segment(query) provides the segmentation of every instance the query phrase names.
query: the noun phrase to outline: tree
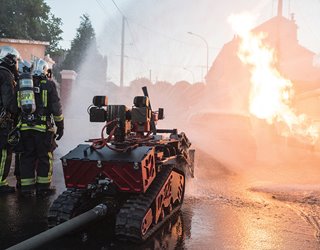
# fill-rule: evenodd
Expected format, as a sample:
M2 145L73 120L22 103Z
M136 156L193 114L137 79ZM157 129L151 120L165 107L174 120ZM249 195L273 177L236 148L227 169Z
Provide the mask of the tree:
M92 80L94 79L100 82L106 82L106 75L107 59L100 54L98 50L96 40L95 33L93 28L89 17L87 14L83 14L80 18L81 20L80 25L77 31L76 37L72 40L70 49L67 51L66 56L64 61L60 67L60 69L73 70L81 75L82 79L87 78ZM80 73L80 66L84 66L82 67Z
M9 1L1 1L0 14L0 38L26 39L31 40L46 41L50 43L47 49L46 53L54 54L60 51L59 43L62 39L61 35L62 31L60 27L62 23L61 19L54 16L50 11L50 7L42 0L11 0Z
M98 54L96 43L95 33L88 15L87 14L83 14L80 18L81 20L80 25L77 31L76 37L72 40L70 49L67 53L66 57L63 63L63 68L65 69L78 71L79 67L82 63L82 61L88 53L88 49L92 46L93 50L96 50L92 52Z

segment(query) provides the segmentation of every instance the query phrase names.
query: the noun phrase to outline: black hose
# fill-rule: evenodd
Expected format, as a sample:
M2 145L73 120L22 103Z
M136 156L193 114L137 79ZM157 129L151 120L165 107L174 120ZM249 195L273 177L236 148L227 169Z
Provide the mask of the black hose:
M108 210L106 204L100 204L88 211L63 223L58 225L39 234L35 236L17 244L8 248L7 250L19 250L24 249L22 250L34 249L39 247L46 243L47 243L64 235L84 225L95 220L100 217L105 216Z

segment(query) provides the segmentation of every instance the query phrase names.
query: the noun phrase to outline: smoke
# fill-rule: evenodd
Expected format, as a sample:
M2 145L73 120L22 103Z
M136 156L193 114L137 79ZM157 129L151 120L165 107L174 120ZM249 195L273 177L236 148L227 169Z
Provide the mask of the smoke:
M124 81L127 86L129 82L137 77L151 77L153 82L165 80L173 83L182 80L193 82L203 81L206 73L206 52L209 57L209 67L225 42L233 36L233 32L227 24L227 16L236 10L252 9L251 4L245 1L241 3L235 0L232 4L222 4L216 1L206 0L195 2L191 0L162 1L150 0L133 1L120 9L126 18L125 25L125 40ZM122 13L117 13L107 20L103 29L99 33L98 40L101 53L108 56L109 67L108 72L108 78L117 84L119 80L120 50ZM257 10L268 9L272 6L267 6L266 1L260 1ZM198 36L190 35L189 32L199 35L205 39L208 44L208 52L204 41Z
M162 107L165 111L165 119L157 124L158 128L177 128L179 132L184 131L192 143L192 147L196 149L196 179L188 186L187 193L195 195L210 195L233 181L236 176L245 180L247 184L253 186L264 183L283 184L318 184L320 170L318 166L319 154L316 150L307 146L277 135L276 128L259 119L234 112L226 111L225 107L238 107L239 103L233 101L240 96L245 96L247 90L239 86L236 92L228 96L214 92L212 86L201 83L191 85L185 81L176 84L162 83L147 85L153 110ZM109 104L124 104L131 108L134 96L143 94L139 84L129 86L129 81L148 73L152 65L152 78L153 82L160 77L164 80L177 79L176 74L181 76L180 80L186 79L175 65L183 65L190 63L195 65L204 63L193 61L194 53L203 53L199 46L191 42L191 46L177 41L168 45L168 37L158 34L156 41L151 38L155 33L130 22L130 18L140 15L142 19L156 30L177 23L170 32L173 38L180 32L184 33L195 28L191 23L196 22L193 18L199 19L200 15L211 18L200 31L214 29L220 23L212 21L221 18L209 15L211 8L201 2L197 5L199 9L194 9L192 17L189 11L196 6L180 2L165 1L159 2L150 1L147 6L139 2L132 6L128 20L132 34L131 38L137 48L130 51L126 46L125 81L125 88L119 89L117 85L119 77L113 72L119 72L119 42L116 42L121 30L118 17L113 19L108 22L99 37L101 52L108 55L108 81L104 81L93 73L95 68L100 66L92 63L93 57L85 59L71 93L69 105L65 107L66 119L65 135L60 142L58 152L63 155L87 139L100 137L100 133L103 123L90 123L87 108L91 103L93 95L107 95L109 99ZM173 9L178 13L165 16L164 10ZM175 59L163 57L164 51L173 55L177 55ZM140 58L134 68L129 61L134 58ZM179 46L184 48L183 52L186 56L181 60ZM223 61L225 66L230 62ZM151 11L145 13L144 8Z
M314 56L313 62L313 66L319 68L320 68L320 54L318 54Z

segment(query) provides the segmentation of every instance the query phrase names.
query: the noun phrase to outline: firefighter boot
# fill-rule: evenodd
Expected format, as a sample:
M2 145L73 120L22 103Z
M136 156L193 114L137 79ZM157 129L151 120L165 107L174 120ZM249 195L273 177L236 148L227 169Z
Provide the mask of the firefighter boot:
M0 194L13 193L15 192L15 188L11 186L7 185L2 185L4 186L0 186Z
M20 195L23 197L29 197L34 196L35 186L33 183L32 185L22 186L21 187L19 190L20 191Z
M50 186L50 184L41 184L37 183L36 190L37 197L38 196L43 197L53 195L56 191L56 189L55 188Z

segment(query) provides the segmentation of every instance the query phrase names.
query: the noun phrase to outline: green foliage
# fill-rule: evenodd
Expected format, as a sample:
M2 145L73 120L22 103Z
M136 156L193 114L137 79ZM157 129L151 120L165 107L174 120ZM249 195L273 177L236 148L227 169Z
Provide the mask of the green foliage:
M66 56L64 61L60 67L60 70L73 70L77 72L82 79L86 79L87 78L92 80L93 78L97 81L102 82L106 82L106 76L107 58L103 57L99 52L97 48L95 33L88 15L85 14L80 17L81 19L80 25L77 31L76 37L72 40L70 49L67 51ZM82 68L80 73L80 65Z
M50 43L50 44L46 52L52 54L59 52L60 49L58 45L61 38L62 31L60 27L62 23L61 19L54 16L50 11L50 7L42 0L2 0L0 8L0 38L26 39L31 40L46 41Z
M65 60L63 64L63 68L65 69L78 71L80 65L88 52L89 46L92 46L96 51L93 52L98 53L96 47L96 42L95 33L88 15L85 14L80 17L81 19L80 25L77 31L76 37L72 40L71 45L71 47L66 56Z

